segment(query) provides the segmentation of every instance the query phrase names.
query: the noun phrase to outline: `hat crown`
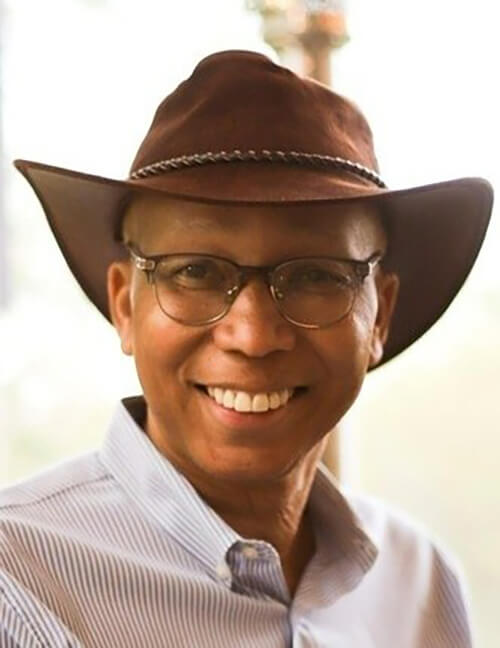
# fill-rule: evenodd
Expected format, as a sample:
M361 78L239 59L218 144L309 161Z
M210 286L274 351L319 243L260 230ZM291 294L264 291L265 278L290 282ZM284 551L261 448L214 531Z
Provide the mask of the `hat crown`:
M131 172L162 160L198 153L240 150L275 150L304 152L341 157L375 170L378 166L373 147L372 133L366 120L355 105L318 82L298 76L290 70L274 63L264 55L245 51L225 51L208 56L199 63L190 76L162 101L133 162Z

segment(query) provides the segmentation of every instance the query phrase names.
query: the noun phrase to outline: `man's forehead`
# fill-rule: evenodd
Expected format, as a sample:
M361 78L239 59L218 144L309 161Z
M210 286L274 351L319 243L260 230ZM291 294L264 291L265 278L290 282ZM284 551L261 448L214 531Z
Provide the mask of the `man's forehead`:
M145 194L135 198L126 211L123 228L126 239L137 242L152 237L174 235L183 231L212 233L217 230L229 233L241 233L255 225L264 227L269 224L269 218L281 228L292 235L306 235L322 237L326 234L352 233L363 237L375 233L380 234L382 229L380 217L376 209L369 204L358 202L350 202L330 204L280 205L214 205L175 200L155 195Z

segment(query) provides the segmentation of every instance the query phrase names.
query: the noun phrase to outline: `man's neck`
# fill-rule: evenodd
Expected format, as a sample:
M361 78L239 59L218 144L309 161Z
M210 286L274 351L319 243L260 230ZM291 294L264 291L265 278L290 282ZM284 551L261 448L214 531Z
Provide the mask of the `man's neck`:
M272 545L279 554L285 577L292 597L305 568L315 552L315 542L312 524L308 513L307 504L321 454L323 443L308 461L296 468L277 485L253 487L239 487L234 484L229 487L213 490L209 488L197 489L205 500L220 516L233 529L244 538L265 541Z
M321 439L288 470L280 475L241 476L224 479L220 474L214 475L200 469L199 465L182 455L178 456L165 442L165 435L159 433L146 421L145 431L158 449L182 473L208 505L236 532L243 538L264 541L272 545L279 554L284 574L292 595L305 568L315 551L314 535L306 508L320 459L327 441L327 436Z

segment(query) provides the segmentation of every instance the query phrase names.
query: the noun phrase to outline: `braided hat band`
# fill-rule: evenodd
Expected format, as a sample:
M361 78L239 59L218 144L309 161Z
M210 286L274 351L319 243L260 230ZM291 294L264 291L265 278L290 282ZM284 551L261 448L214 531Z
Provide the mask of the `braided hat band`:
M290 164L296 164L313 167L332 168L348 171L372 182L380 188L388 188L376 172L356 162L339 157L320 154L291 151L270 151L265 149L259 152L254 150L242 151L236 149L230 152L222 151L214 153L212 152L198 153L167 159L142 167L131 173L130 179L135 180L152 176L156 176L170 171L212 163L235 162L239 161L244 162L259 162L263 161Z

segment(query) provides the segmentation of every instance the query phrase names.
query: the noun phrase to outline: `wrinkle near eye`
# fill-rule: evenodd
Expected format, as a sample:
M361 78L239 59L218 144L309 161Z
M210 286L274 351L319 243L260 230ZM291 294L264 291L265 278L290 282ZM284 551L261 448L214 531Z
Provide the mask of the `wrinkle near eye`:
M353 306L352 313L355 320L366 330L370 330L373 326L376 318L378 306L378 292L375 283L369 277L361 286Z

